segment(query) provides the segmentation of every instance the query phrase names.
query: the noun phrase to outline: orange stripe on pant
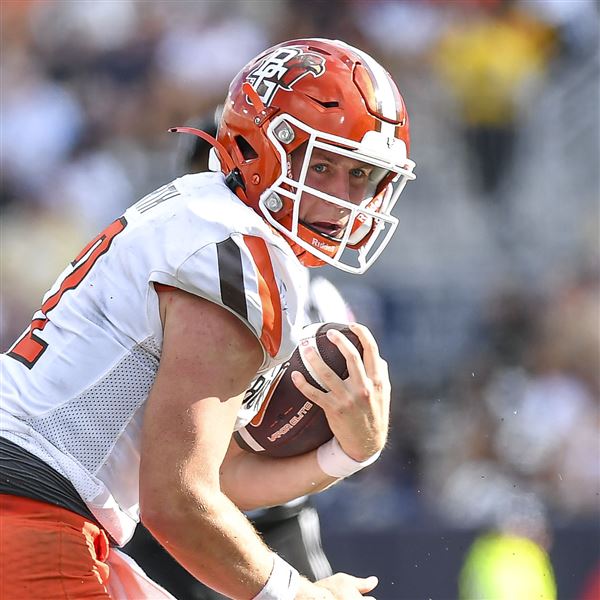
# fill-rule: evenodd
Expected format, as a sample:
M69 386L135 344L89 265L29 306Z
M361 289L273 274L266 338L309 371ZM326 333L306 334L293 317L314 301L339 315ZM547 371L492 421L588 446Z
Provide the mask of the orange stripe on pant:
M50 504L12 495L0 495L0 596L2 600L110 598L106 585L108 580L109 568L106 562L109 552L107 535L96 524L73 512Z

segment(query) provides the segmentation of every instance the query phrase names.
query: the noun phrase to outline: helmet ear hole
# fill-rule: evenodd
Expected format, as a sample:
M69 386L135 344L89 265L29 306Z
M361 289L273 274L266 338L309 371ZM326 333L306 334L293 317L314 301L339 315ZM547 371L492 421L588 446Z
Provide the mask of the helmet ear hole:
M245 161L250 161L258 158L258 154L248 141L241 135L235 136L235 141L237 145L241 155Z

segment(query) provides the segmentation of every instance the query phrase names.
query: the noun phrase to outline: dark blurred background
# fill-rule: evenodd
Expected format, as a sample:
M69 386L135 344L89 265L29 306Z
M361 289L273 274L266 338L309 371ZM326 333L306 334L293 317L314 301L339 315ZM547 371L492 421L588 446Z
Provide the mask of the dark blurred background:
M1 9L1 344L4 351L27 324L47 287L88 240L142 195L181 173L182 139L165 131L209 114L224 98L228 82L251 57L274 43L302 36L340 38L369 52L389 69L405 98L411 118L412 157L417 163L417 181L409 185L395 211L401 222L394 239L376 265L363 277L322 270L343 292L361 320L372 328L390 365L394 385L393 426L389 447L378 465L318 496L325 548L335 569L380 576L379 600L458 597L459 574L473 540L488 531L516 531L549 552L560 598L583 598L600 562L600 491L599 10L595 0L500 1L496 0L205 0L200 2L111 0L84 1L2 0Z

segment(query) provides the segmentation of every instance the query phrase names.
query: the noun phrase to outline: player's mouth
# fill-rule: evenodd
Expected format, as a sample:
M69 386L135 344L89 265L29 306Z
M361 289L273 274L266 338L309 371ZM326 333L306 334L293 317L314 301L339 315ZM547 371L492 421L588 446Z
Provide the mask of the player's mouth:
M310 227L317 232L325 235L329 237L338 239L341 238L344 230L344 226L338 222L316 221L317 222L310 223Z

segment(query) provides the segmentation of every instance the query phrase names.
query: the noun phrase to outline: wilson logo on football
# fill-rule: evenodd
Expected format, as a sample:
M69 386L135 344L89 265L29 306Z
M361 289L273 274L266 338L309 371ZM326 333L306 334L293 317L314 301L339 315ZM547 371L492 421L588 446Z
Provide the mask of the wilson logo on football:
M264 104L268 107L279 88L290 92L295 83L307 75L311 75L316 78L321 76L325 71L325 58L317 53L303 51L301 48L291 46L279 49L265 58L260 65L248 74L247 79L255 90ZM251 103L248 97L247 102Z
M314 405L308 400L289 421L278 430L274 433L268 436L269 441L273 442L290 431L294 427L298 424L311 409Z

